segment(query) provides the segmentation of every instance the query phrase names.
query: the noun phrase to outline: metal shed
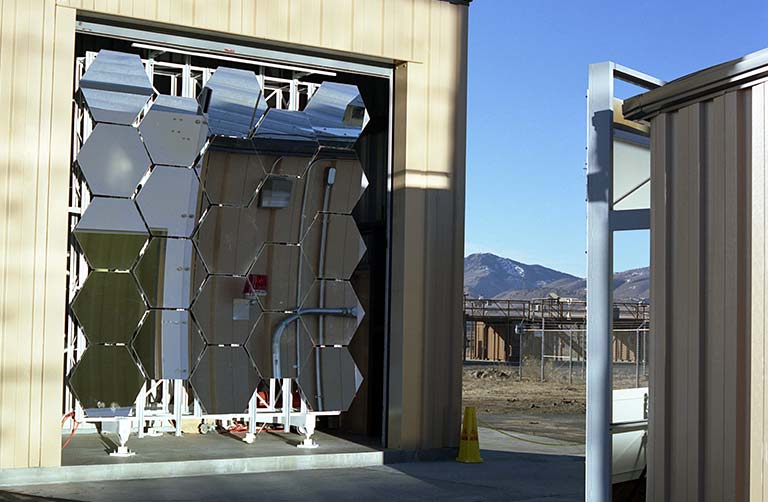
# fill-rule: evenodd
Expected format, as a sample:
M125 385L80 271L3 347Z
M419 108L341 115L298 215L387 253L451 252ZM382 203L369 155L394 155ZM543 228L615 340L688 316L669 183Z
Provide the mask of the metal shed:
M768 49L681 78L624 102L623 111L626 118L651 122L651 283L653 339L651 343L648 484L649 500L763 500L766 488L765 327L766 273L766 133Z

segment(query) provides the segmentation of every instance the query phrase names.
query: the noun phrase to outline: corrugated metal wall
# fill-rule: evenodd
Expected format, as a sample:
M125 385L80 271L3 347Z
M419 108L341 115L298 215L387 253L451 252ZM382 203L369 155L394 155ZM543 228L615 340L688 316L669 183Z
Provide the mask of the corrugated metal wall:
M749 265L749 276L751 280L751 301L744 302L743 315L748 315L752 323L745 328L750 330L750 341L747 348L750 352L749 362L750 388L749 399L750 403L749 416L749 452L750 500L765 500L768 496L768 386L765 382L768 378L768 345L765 339L768 309L768 295L766 291L768 284L767 272L768 244L766 240L767 212L766 197L768 187L768 84L762 83L751 89L752 115L751 132L751 196L750 226L751 230L751 261Z
M69 154L75 14L86 11L142 22L173 23L175 29L209 30L285 44L386 59L395 62L395 134L392 281L392 321L389 447L411 449L456 445L460 420L462 318L461 313L463 260L467 7L436 0L1 0L0 5L0 172L0 225L0 271L2 322L0 330L0 468L57 465L60 461L59 423L61 406Z
M753 94L764 93L764 85L752 90L735 90L656 116L652 121L652 169L651 334L651 390L648 500L677 500L728 501L746 500L749 480L749 382L750 214L751 152L753 104L761 107ZM764 229L764 223L756 220L763 212L764 198L760 195L753 229ZM753 340L762 339L762 330L753 329ZM762 382L763 373L752 373Z

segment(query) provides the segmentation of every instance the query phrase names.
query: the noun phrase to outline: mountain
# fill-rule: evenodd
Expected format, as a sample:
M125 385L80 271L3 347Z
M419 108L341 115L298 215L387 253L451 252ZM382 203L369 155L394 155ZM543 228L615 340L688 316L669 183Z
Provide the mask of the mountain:
M478 253L465 257L464 265L464 291L468 296L476 298L511 298L520 299L543 298L554 292L557 296L583 299L586 295L586 283L585 279L539 265L530 265L487 253ZM647 267L614 274L614 299L623 301L645 299L649 298L649 270Z

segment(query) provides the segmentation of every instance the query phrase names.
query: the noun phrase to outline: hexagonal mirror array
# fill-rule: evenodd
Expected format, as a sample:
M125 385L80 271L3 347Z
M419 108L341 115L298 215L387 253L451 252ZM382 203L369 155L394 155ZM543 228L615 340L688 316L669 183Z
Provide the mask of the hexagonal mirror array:
M174 167L158 166L153 169L146 183L142 188L136 198L136 202L147 224L152 235L164 237L182 237L186 238L191 236L204 210L207 206L207 202L194 169Z
M115 346L93 345L86 349L82 358L74 368L69 378L69 385L89 417L106 416L125 416L129 415L145 379L126 346Z
M151 308L182 309L189 309L206 273L195 273L192 267L202 267L202 262L196 258L196 251L190 239L153 238L135 267L134 273L141 288Z
M205 343L194 321L188 311L174 310L150 310L132 342L132 346L148 377L152 379L188 379L194 366L204 349Z
M305 299L302 308L307 309L318 309L322 308L335 309L354 307L355 311L355 316L333 316L327 315L309 316L302 318L312 342L316 345L349 345L354 335L364 318L365 312L350 282L334 280L317 280L313 285Z
M319 213L311 224L307 233L302 242L302 248L309 262L313 267L320 279L349 279L365 253L366 248L355 222L351 216L325 213Z
M221 276L210 276L204 284L191 309L194 316L207 342L215 345L244 344L253 328L261 315L262 309L256 298L252 293L247 279L241 277Z
M315 132L320 144L336 148L353 148L368 120L368 116L363 100L357 87L352 85L330 82L325 82L315 93L309 101L304 111Z
M231 137L245 138L251 135L253 129L267 110L266 102L263 97L257 76L251 71L219 67L207 82L200 97L202 108L207 114L210 134Z
M362 376L351 355L346 347L315 347L312 354L301 367L297 381L308 406L314 411L347 411L359 388L362 383Z
M208 346L203 353L202 357L193 371L190 382L195 394L205 411L209 414L242 413L246 410L249 401L261 380L261 378L243 347L230 347Z
M346 410L360 383L360 373L344 347L362 322L364 312L348 280L316 280L317 272L322 279L349 279L366 249L350 214L368 183L353 148L368 117L356 86L323 83L303 112L268 109L254 72L219 67L208 81L198 100L159 95L136 129L131 126L154 92L137 57L101 51L81 82L80 94L97 124L78 155L77 164L95 197L73 233L93 270L70 305L91 346L69 380L88 413L120 415L131 408L144 377L130 354L134 354L149 379L188 379L206 413L242 413L261 378L298 378L303 393L314 410ZM110 378L113 367L128 374L126 385L119 386ZM304 310L335 309L344 315L317 315ZM132 273L103 272L98 269L128 271Z
M90 203L76 227L73 233L90 266L96 269L123 270L129 270L134 263L149 236L145 225L133 202L129 200L99 197L95 197Z
M246 348L253 361L263 378L297 378L300 366L311 353L313 344L306 327L301 319L288 323L288 318L284 313L274 312L265 312L254 327L246 343ZM277 348L277 353L273 350Z
M79 85L79 91L94 121L126 125L132 124L153 94L154 90L139 56L107 50L101 50L80 80Z
M129 197L133 194L139 182L150 167L151 162L137 129L130 126L107 124L98 124L83 145L77 157L77 162L89 188L94 195Z
M220 206L213 206L207 213L194 237L197 246L209 271L214 274L245 275L256 257L265 241L265 237L258 225L254 208L243 208Z
M93 271L88 276L72 302L71 309L90 344L105 343L129 343L131 338L146 310L146 306L133 276L129 273L120 273Z
M261 278L265 286L258 298L265 311L279 311L283 312L293 310L299 306L315 279L314 272L304 256L300 247L294 245L266 244L249 272L249 276Z
M171 165L191 168L200 153L207 139L208 133L207 121L194 98L160 95L152 105L139 126L139 130L143 138L150 156L154 164Z

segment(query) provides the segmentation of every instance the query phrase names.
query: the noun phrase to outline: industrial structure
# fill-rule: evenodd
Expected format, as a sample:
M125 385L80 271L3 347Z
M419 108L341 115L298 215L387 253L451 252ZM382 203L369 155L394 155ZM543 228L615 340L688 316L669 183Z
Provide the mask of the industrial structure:
M4 240L0 269L4 291L0 347L0 484L71 477L78 472L61 444L97 428L118 432L114 454L131 455L131 446L154 434L181 435L190 421L202 432L221 426L237 432L257 450L254 436L266 426L300 433L300 446L315 447L314 427L362 436L373 448L412 451L455 446L459 439L461 375L467 2L437 0L207 1L175 1L5 0L1 7L0 80L6 114L0 121ZM108 478L128 471L104 470Z

